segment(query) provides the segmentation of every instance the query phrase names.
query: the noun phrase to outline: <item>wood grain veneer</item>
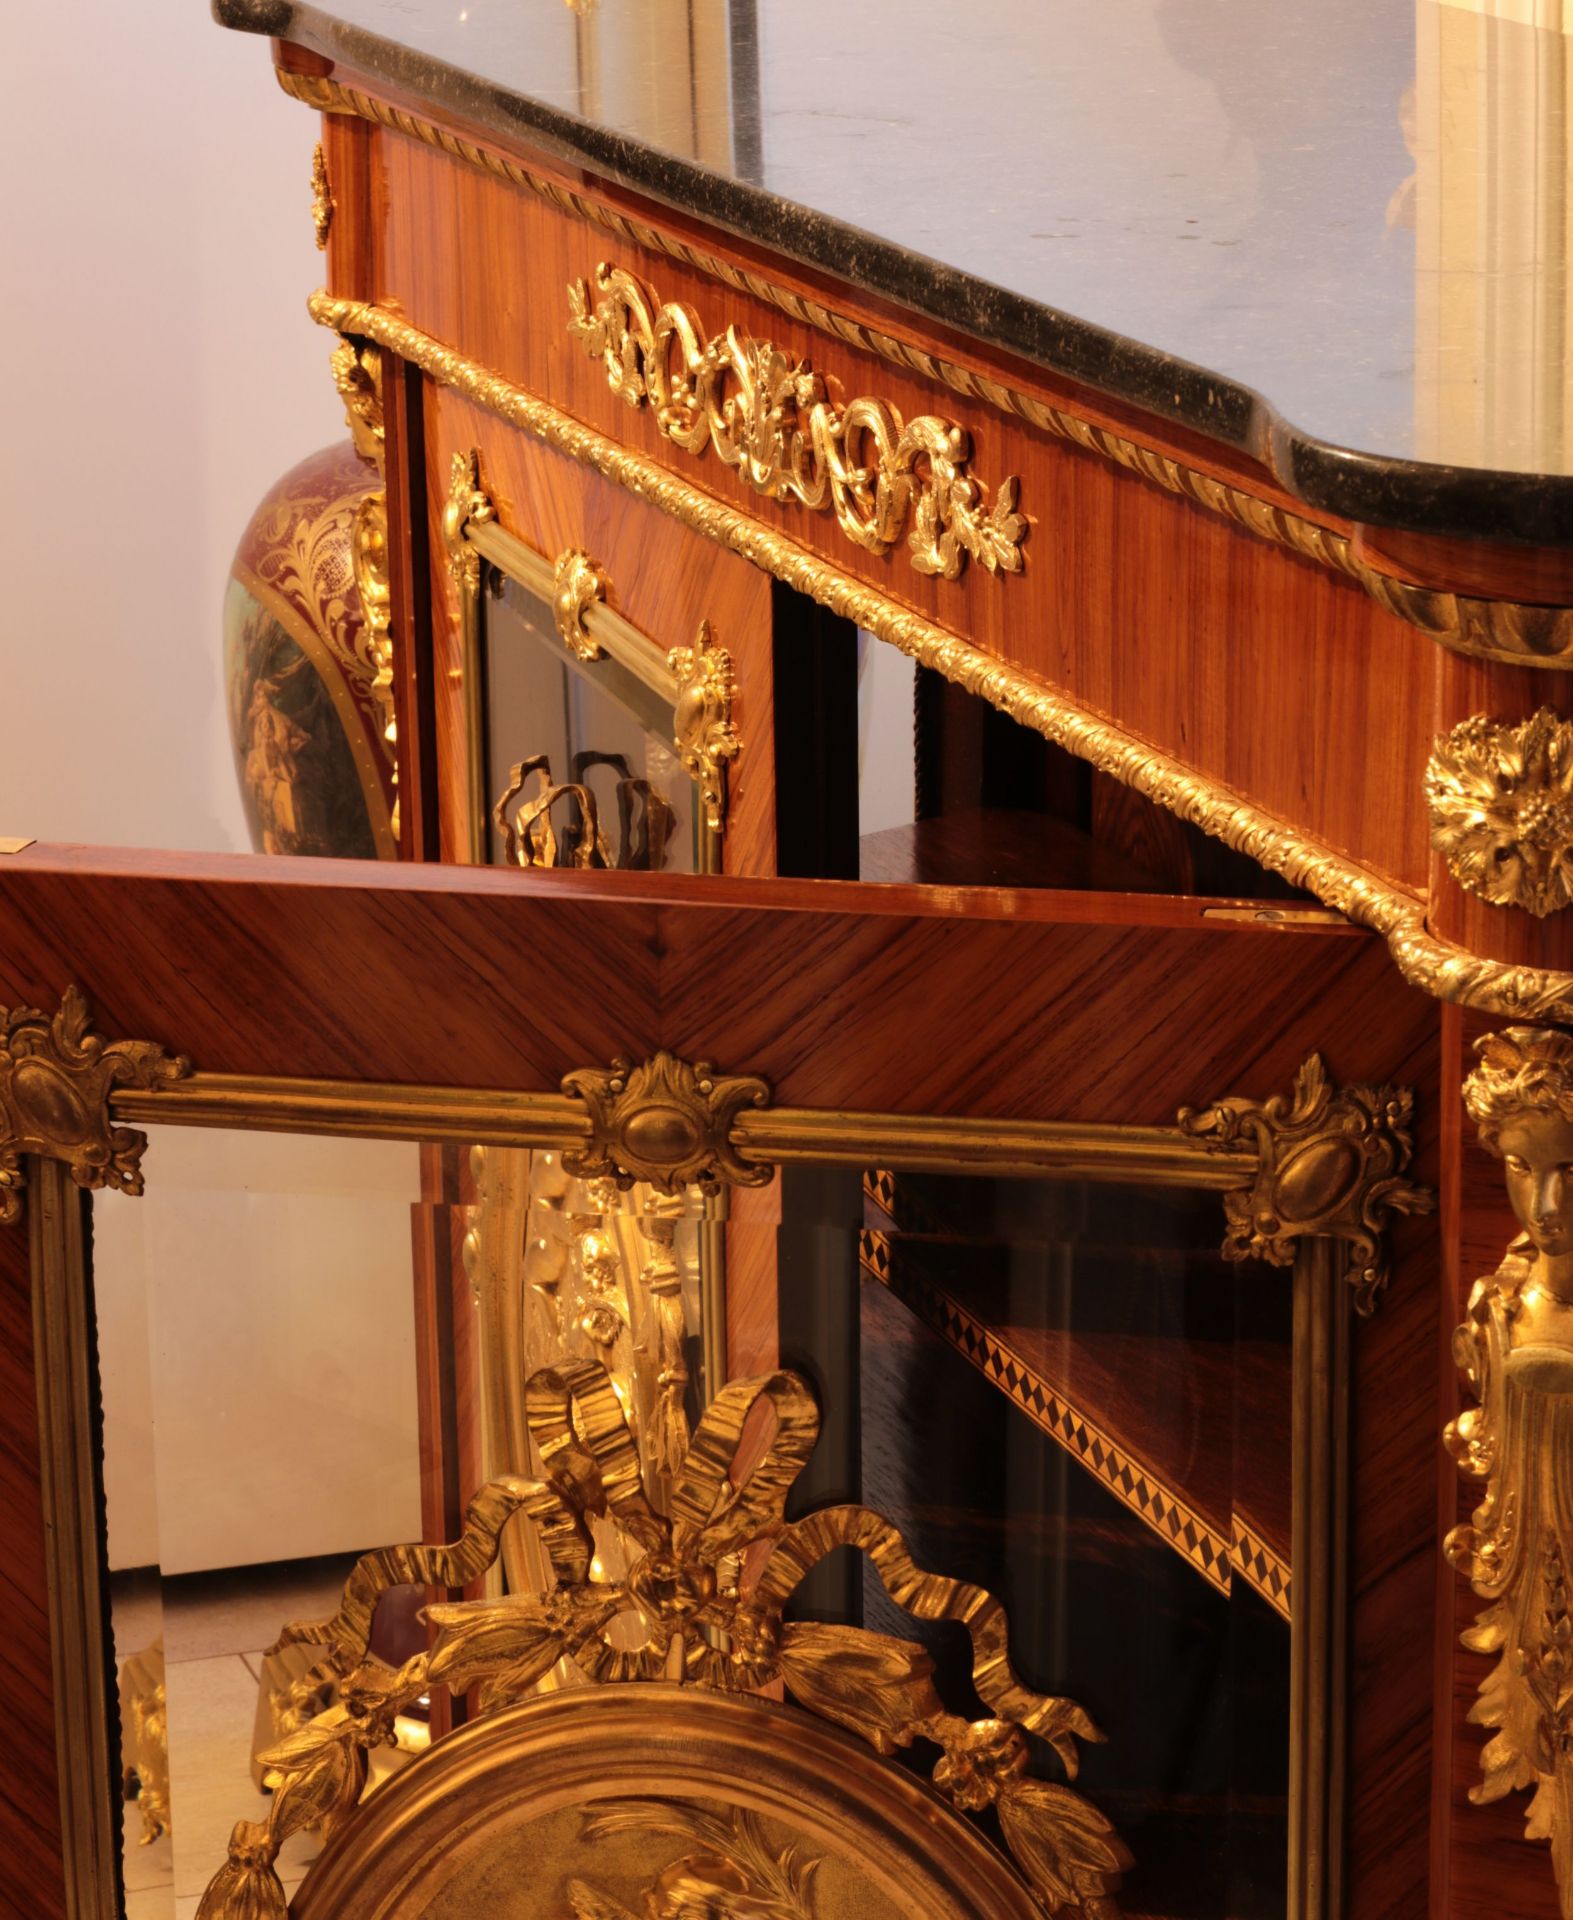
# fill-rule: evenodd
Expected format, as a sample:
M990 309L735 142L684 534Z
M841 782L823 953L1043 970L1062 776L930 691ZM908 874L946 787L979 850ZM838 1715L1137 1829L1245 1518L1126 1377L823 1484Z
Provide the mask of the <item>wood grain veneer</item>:
M1428 700L1414 695L1434 682L1439 649L1349 584L1034 428L807 327L663 254L647 255L522 190L401 135L377 129L380 191L386 206L375 276L378 298L396 300L404 318L580 419L647 454L1001 657L1016 662L1136 733L1417 891L1426 883L1425 834L1417 796L1428 739ZM632 410L608 391L603 370L567 335L567 286L612 256L665 298L689 302L709 332L731 324L810 358L849 393L877 393L908 415L926 412L964 421L974 437L974 469L991 485L1016 472L1032 527L1023 576L992 579L974 565L956 582L927 580L911 569L904 545L881 559L850 545L829 517L763 499L713 456L685 456L661 436L646 408ZM1285 690L1312 685L1320 696L1310 707Z
M0 1698L5 1710L7 1760L0 1776L0 1911L21 1920L64 1920L65 1898L56 1751L54 1690L40 1477L40 1446L26 1221L0 1230L0 1538L0 1598L6 1627L0 1638Z

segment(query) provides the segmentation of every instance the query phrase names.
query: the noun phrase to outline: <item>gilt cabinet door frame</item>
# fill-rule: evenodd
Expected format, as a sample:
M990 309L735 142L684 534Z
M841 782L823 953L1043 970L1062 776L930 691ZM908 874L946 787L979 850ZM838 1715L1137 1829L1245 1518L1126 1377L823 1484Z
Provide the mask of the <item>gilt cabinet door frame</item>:
M843 1164L869 1164L863 1140L911 1143L914 1122L944 1121L952 1142L969 1129L1023 1126L1026 1158L1073 1167L1068 1141L1100 1130L1148 1130L1160 1160L1179 1138L1175 1117L1236 1095L1250 1104L1288 1093L1308 1055L1320 1047L1341 1085L1435 1086L1435 1020L1431 1004L1397 983L1379 942L1339 924L1286 929L1214 902L898 886L156 855L32 846L0 868L0 1006L54 1011L70 988L90 1007L93 1031L151 1043L192 1071L143 1087L130 1076L106 1095L109 1118L429 1137L434 1115L457 1137L583 1140L582 1108L563 1094L564 1078L662 1054L706 1064L723 1090L734 1075L764 1081L764 1109L746 1092L729 1110L725 1151L788 1163L848 1134ZM5 1788L11 1858L32 1894L33 1912L91 1913L67 1887L49 1752L55 1740L38 1580L50 1528L26 1325L29 1265L24 1234L4 1238L5 1307L13 1325L4 1496L20 1530L13 1570L30 1692L16 1729L37 1763ZM1429 1604L1431 1404L1399 1429L1412 1437L1417 1493L1401 1508L1354 1479L1349 1512L1349 1658L1356 1668L1387 1658L1382 1686L1367 1687L1349 1751L1358 1769L1430 1701L1429 1646L1403 1657L1383 1642L1395 1609ZM1412 1357L1432 1334L1432 1311L1412 1287L1392 1285L1377 1314L1358 1325L1351 1361L1355 1450L1380 1408L1390 1460L1411 1443L1392 1439L1395 1395L1436 1391L1428 1360L1418 1387ZM1346 1912L1404 1910L1385 1890L1424 1841L1426 1780L1377 1777L1350 1800ZM1389 1224L1401 1279L1427 1243L1424 1219ZM1221 1142L1224 1158L1202 1184L1240 1188L1245 1147ZM60 1185L52 1174L19 1191L23 1209ZM1433 1149L1424 1120L1413 1171L1423 1182ZM18 1163L23 1179L41 1165L35 1143Z

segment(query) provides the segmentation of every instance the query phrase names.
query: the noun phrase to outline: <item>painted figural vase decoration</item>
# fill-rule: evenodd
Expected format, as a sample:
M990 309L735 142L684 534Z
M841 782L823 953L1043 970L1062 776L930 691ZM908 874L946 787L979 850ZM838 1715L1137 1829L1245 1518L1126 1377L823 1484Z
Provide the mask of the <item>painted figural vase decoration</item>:
M379 666L354 548L364 505L380 488L377 473L349 444L323 450L298 464L269 491L246 529L232 565L224 612L227 708L237 773L254 845L262 853L392 858L393 754L386 736L386 705L377 686Z
M1525 1820L1528 1838L1549 1841L1563 1916L1573 1920L1573 1620L1566 1586L1573 1553L1573 1037L1550 1029L1512 1028L1484 1037L1477 1045L1479 1063L1465 1085L1465 1103L1484 1145L1503 1162L1508 1195L1523 1232L1510 1244L1497 1272L1475 1283L1454 1353L1479 1401L1448 1427L1447 1444L1465 1473L1486 1483L1469 1523L1452 1530L1445 1550L1486 1605L1463 1640L1471 1650L1497 1656L1469 1718L1491 1730L1472 1800L1484 1805L1521 1789L1531 1792Z

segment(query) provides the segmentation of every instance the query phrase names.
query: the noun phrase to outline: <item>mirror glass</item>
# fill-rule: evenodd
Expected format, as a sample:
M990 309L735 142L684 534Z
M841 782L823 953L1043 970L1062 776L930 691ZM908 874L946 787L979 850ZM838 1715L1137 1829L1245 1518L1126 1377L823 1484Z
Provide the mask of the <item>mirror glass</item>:
M355 1557L376 1547L456 1540L475 1490L503 1474L539 1475L526 1422L524 1383L538 1367L600 1360L631 1428L646 1494L661 1512L724 1352L727 1219L717 1199L571 1175L554 1152L195 1131L153 1128L147 1195L96 1202L94 1254L126 1883L126 1920L188 1920L239 1819L265 1817L269 1748L336 1703L320 1640L288 1628L330 1618ZM1294 1276L1222 1260L1217 1194L1092 1182L853 1172L797 1165L731 1225L739 1308L776 1274L781 1362L809 1376L821 1408L821 1437L789 1511L850 1500L894 1521L919 1565L987 1588L1008 1608L1013 1664L1030 1689L1079 1701L1106 1737L1083 1746L1081 1783L1134 1852L1127 1909L1175 1920L1282 1920L1288 1876ZM981 1718L963 1631L920 1623L893 1606L873 1569L844 1550L818 1567L793 1600L798 1616L859 1624L930 1646L950 1710ZM395 1665L428 1647L430 1587L400 1586L379 1601L372 1650ZM546 1569L532 1523L513 1519L496 1565L464 1591L472 1600L540 1590ZM375 1761L372 1791L454 1723L442 1692L412 1705ZM642 1549L596 1522L591 1578L619 1579ZM279 1863L287 1890L305 1874L321 1836L292 1837ZM935 1755L918 1747L905 1760L926 1773Z
M513 841L493 817L488 826L490 857L494 862L551 865L591 865L666 872L696 872L702 868L702 821L693 783L673 749L674 690L658 689L611 654L585 662L568 651L557 631L549 603L488 565L482 598L486 763L485 791L492 810L502 801L507 820L518 823ZM542 805L555 789L561 797Z
M698 1192L671 1197L570 1177L552 1153L152 1127L148 1158L157 1171L140 1201L95 1195L93 1273L102 1397L108 1580L115 1669L108 1695L117 1720L126 1920L189 1920L239 1820L266 1817L267 1749L335 1702L319 1647L284 1630L331 1617L355 1558L371 1548L459 1537L464 1505L488 1478L536 1472L524 1421L523 1381L536 1368L576 1356L603 1360L636 1431L648 1491L659 1499L700 1406L703 1301L720 1287L720 1223ZM433 1592L400 1586L379 1602L372 1649L395 1664L428 1644L419 1611ZM399 1719L397 1747L375 1756L373 1787L445 1729L427 1702ZM537 1586L526 1537L510 1531L502 1561L471 1594ZM310 1833L288 1841L279 1866L286 1890L299 1882L320 1842Z
M782 1360L812 1374L832 1415L805 1499L861 1500L898 1524L918 1565L979 1583L1007 1605L1013 1663L1029 1687L1079 1701L1107 1738L1083 1747L1080 1784L1113 1821L1138 1861L1121 1897L1124 1910L1188 1920L1280 1920L1286 1910L1290 1720L1289 1564L1292 1491L1293 1283L1290 1275L1222 1260L1217 1195L1103 1184L899 1174L856 1177L789 1168L784 1174L780 1266L794 1275L781 1307ZM850 1557L824 1567L807 1604L816 1617L849 1620L931 1646L947 1697L968 1711L970 1647L961 1629L920 1623L891 1604L876 1573Z

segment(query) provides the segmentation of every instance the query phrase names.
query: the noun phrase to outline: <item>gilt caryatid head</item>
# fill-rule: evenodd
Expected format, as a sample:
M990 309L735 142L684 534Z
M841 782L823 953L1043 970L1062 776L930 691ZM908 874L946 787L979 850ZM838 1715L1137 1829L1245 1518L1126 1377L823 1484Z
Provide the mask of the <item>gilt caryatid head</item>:
M1573 1272L1573 1036L1554 1029L1515 1027L1488 1034L1475 1044L1479 1062L1464 1084L1465 1108L1477 1124L1482 1144L1503 1160L1508 1194L1517 1217L1538 1253L1551 1261L1569 1260Z

